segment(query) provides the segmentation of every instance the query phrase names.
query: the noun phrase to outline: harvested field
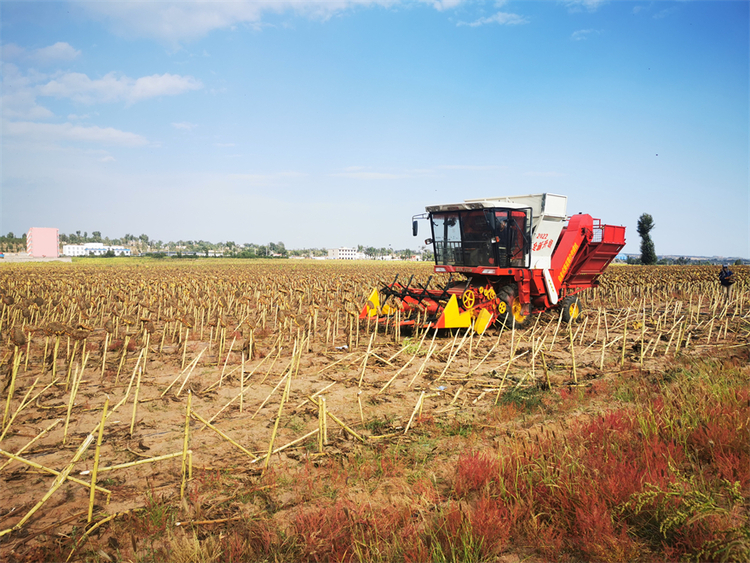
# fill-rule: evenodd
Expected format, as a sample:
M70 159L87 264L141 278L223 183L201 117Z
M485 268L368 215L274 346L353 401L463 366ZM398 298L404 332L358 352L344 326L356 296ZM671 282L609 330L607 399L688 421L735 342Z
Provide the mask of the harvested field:
M599 288L582 294L583 314L568 326L554 310L538 316L524 331L495 326L480 336L470 331L401 333L357 318L370 290L400 273L425 284L432 264L404 264L205 261L179 263L91 260L71 264L11 264L0 267L2 398L0 556L4 561L111 560L136 561L444 561L696 559L746 560L750 553L747 519L750 478L750 395L747 388L750 327L749 268L739 267L731 301L718 285L718 267L610 267Z

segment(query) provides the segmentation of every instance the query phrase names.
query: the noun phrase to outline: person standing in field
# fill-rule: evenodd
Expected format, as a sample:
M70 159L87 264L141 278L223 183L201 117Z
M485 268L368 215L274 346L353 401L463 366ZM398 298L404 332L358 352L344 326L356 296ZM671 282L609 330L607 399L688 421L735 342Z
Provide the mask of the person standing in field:
M719 274L719 280L724 289L727 303L731 298L731 292L732 286L735 282L734 273L729 269L727 264L723 265Z

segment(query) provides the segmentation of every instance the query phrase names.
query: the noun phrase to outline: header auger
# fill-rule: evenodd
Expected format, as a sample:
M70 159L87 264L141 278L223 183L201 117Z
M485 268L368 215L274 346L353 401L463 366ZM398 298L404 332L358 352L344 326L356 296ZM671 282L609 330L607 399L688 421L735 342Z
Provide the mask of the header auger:
M480 334L497 321L521 327L528 321L530 315L558 307L565 321L575 319L580 314L579 291L599 285L597 279L625 245L625 227L604 224L585 213L566 217L567 198L553 193L487 199L467 200L462 203L431 206L413 220L413 235L418 235L418 219L429 220L433 236L424 242L433 245L435 257L434 273L450 275L444 285L431 287L432 275L425 285L412 286L413 275L405 285L396 279L371 293L360 315L360 319L375 319L380 323L396 322L403 327L462 328L473 327Z

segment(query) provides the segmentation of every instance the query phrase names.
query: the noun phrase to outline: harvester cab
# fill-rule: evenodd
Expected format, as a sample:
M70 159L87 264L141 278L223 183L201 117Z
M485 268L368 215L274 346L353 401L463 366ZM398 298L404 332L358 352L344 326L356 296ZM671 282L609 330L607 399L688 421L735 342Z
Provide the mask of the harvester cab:
M413 217L413 234L418 236L418 219L429 220L432 236L424 242L433 246L435 260L434 273L450 276L442 286L430 287L431 278L424 286L399 283L398 276L393 282L373 291L359 318L377 319L380 323L396 322L401 326L430 326L434 328L472 327L480 333L497 320L508 325L523 326L531 315L558 306L565 320L570 321L579 315L580 303L576 293L598 284L597 279L625 244L624 227L605 225L585 214L566 217L567 198L555 193L468 200L461 203L427 206L426 213Z

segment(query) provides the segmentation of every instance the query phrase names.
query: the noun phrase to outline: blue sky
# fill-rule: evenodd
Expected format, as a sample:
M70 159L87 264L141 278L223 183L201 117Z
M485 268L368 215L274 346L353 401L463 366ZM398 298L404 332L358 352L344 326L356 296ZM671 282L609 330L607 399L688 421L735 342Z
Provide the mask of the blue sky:
M749 5L746 1L613 1L599 0L527 2L352 0L259 2L1 2L2 90L2 188L0 232L21 234L33 226L59 228L61 232L98 231L113 238L144 233L157 240L198 240L266 243L283 241L288 248L367 245L416 248L427 232L411 237L410 218L429 205L472 198L546 192L568 195L568 213L584 212L627 228L627 252L638 253L637 217L650 212L656 225L652 234L658 254L750 256L749 195Z

